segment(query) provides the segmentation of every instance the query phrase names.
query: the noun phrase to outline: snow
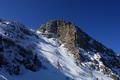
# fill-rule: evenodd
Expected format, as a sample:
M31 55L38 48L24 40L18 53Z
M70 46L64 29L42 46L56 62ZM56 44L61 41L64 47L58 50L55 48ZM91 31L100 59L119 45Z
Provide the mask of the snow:
M23 47L27 47L27 48L31 49L33 48L28 46L34 45L37 47L34 50L34 52L38 55L40 60L43 63L41 64L47 68L42 68L38 71L36 72L32 72L28 70L27 70L23 67L22 66L23 72L22 70L21 75L17 76L13 75L11 76L4 71L1 70L0 73L0 80L3 78L3 80L35 80L68 80L68 77L70 77L70 79L77 80L98 80L113 80L106 75L105 76L102 72L94 71L96 70L92 70L87 66L81 66L76 64L74 59L70 54L70 53L64 46L64 44L59 45L58 40L53 38L47 38L40 34L42 33L38 31L35 33L40 37L38 38L34 37L36 36L24 36L28 38L23 41L22 40L19 44L23 45ZM95 56L91 58L99 61L100 57L99 55L95 55ZM2 29L1 27L0 29L0 34L4 35L3 34ZM83 50L82 49L83 54L84 52L86 56L87 55L89 54ZM16 37L18 35L15 35L15 39ZM17 23L16 26L19 26ZM8 22L5 24L9 24ZM19 30L18 28L17 30ZM18 58L20 58L19 56ZM101 62L100 64L102 64ZM91 42L92 44L92 41Z
M99 53L95 53L97 54L94 54L94 59L98 61L100 60L101 56L100 57Z
M0 75L0 80L7 80L7 78L2 75Z
M94 80L95 78L99 78L101 80L106 80L108 77L102 74L103 73L95 72L86 67L85 68L81 66L77 66L73 58L69 55L68 56L69 52L64 46L64 45L63 43L60 47L58 44L56 39L50 38L49 39L41 35L40 34L40 38L41 38L45 41L43 42L39 41L38 48L40 49L36 49L39 51L37 51L39 55L44 57L49 60L49 62L63 73L69 77L76 80ZM92 77L91 75L92 73ZM110 78L109 80L111 80ZM42 54L39 54L40 53ZM101 77L103 78L100 78Z
M41 34L41 32L37 30L36 32L37 34Z
M0 35L5 35L2 33L6 33L5 32L1 27L0 30Z

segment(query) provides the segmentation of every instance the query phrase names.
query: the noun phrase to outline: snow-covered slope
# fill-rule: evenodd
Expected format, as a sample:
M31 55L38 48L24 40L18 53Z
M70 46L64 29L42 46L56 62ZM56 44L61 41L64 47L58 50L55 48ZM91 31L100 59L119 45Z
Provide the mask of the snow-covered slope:
M108 75L104 75L104 74L90 69L89 67L79 66L75 63L76 61L69 55L69 51L64 47L64 44L60 45L58 44L56 39L52 38L49 39L45 37L39 36L43 39L48 43L39 42L39 43L38 47L41 49L38 49L38 54L40 50L40 53L43 53L39 55L41 55L48 59L52 65L62 72L63 73L74 80L96 80L96 78L98 78L102 80L106 80L106 79L110 80L112 79L106 76Z
M62 37L62 39L57 37L57 36L50 32L49 30L45 29L46 34L45 34L40 30L35 31L28 28L26 26L14 21L10 21L2 20L0 22L0 80L34 80L32 79L39 80L119 80L118 74L120 69L118 67L114 68L113 66L113 68L118 71L114 71L110 68L105 65L108 63L104 64L104 63L101 59L101 57L105 57L109 58L108 54L105 56L101 56L101 52L95 52L88 49L86 50L85 48L78 46L80 47L72 46L74 45L71 39L71 41ZM51 23L53 27L52 26L52 30L57 31L53 28L58 26ZM70 50L70 48L68 45L70 41L70 43L73 49ZM78 57L81 55L82 57L79 59L75 57L76 53ZM80 54L77 54L77 52L79 53L77 50L78 48L80 52ZM91 41L90 39L89 43L93 43L92 39ZM114 55L110 57L112 58L117 56ZM59 34L61 37L61 34L64 35L63 32ZM102 71L107 70L109 71L105 71L106 73L106 74ZM99 70L95 69L99 67ZM61 27L63 26L60 23ZM71 30L74 32L74 29ZM63 39L65 40L63 43ZM73 37L73 35L70 36ZM120 59L116 59L119 60L120 60Z
M45 41L46 40L42 40L44 39L38 37L35 33L35 32L29 29L23 25L17 22L12 22L4 20L3 19L0 23L0 57L0 68L1 80L2 80L3 76L7 78L9 80L34 80L32 79L39 80L66 80L66 76L59 71L52 65L50 64L48 60L40 55L41 54L43 54L38 51L39 42L43 43L44 45Z

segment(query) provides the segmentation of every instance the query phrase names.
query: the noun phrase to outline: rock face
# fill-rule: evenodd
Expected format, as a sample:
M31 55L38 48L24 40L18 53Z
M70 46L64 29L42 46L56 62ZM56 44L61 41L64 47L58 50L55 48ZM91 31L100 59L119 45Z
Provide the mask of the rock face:
M36 32L26 27L26 26L14 21L0 20L0 79L4 80L4 76L9 79L14 80L24 80L22 79L29 80L34 80L31 78L37 78L37 80L41 79L44 80L48 80L50 77L50 80L80 80L112 80L110 79L116 80L120 80L120 56L116 54L113 50L108 48L99 42L95 40L87 34L81 30L78 26L75 25L70 22L59 20L50 21L40 27ZM13 75L20 75L20 73L25 72L29 71L28 72L27 76L23 76L25 78L16 77L15 79ZM9 76L8 76L2 72L4 71L10 74ZM36 72L35 74L32 72Z
M108 48L99 42L95 40L88 35L84 32L77 26L73 25L71 22L67 22L60 20L53 20L55 21L50 21L47 23L41 26L38 30L44 35L49 38L57 38L59 42L60 43L64 43L66 48L72 53L69 55L73 55L73 56L75 59L76 63L80 64L83 63L91 62L93 65L90 66L97 66L97 69L102 70L104 74L107 74L111 76L112 77L117 78L114 80L118 80L118 77L111 73L114 73L120 76L118 72L116 71L114 70L116 70L120 71L120 56L117 56L115 52L112 50ZM101 57L99 61L94 59L93 61L90 57L91 56L97 55L95 54L99 54L100 58ZM85 52L86 50L87 55L84 53L81 52L84 50L81 50L81 48L84 49ZM102 66L99 62L100 61L101 63L102 61Z
M80 62L79 52L79 48L78 50L76 43L78 43L76 41L80 42L78 41L78 37L79 38L77 34L78 31L77 31L76 27L69 22L59 21L51 21L41 27L39 30L44 34L42 35L45 35L49 38L58 38L60 43L65 43L65 47L68 48L76 59L77 61L79 59Z

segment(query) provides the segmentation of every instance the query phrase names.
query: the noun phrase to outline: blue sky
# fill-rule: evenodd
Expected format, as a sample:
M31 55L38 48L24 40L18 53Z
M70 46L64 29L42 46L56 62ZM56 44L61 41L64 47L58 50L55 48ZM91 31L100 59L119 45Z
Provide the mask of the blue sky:
M120 0L0 0L0 18L11 20L16 20L22 23L35 29L37 28L42 24L50 20L57 19L62 19L73 22L74 23L79 26L86 32L94 38L98 40L104 44L108 47L114 49L115 51L120 53L120 31Z

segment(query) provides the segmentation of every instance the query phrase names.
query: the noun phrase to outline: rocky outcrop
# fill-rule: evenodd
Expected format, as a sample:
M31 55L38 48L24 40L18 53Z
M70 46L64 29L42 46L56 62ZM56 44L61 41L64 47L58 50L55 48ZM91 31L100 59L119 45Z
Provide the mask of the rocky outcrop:
M9 23L6 21L1 21L0 24L1 24L0 26L0 30L4 32L0 32L0 66L1 70L3 67L5 70L6 71L11 75L19 75L22 71L22 66L27 69L33 71L37 71L42 65L36 54L33 52L34 48L30 49L30 48L28 49L29 44L30 40L29 36L35 37L33 36L35 36L32 31L31 31L22 25L18 24L14 22L9 22ZM27 42L23 43L23 42L27 40L29 42L25 43ZM31 44L35 45L32 43L31 43ZM26 46L24 45L27 44ZM30 47L32 47L31 45Z
M80 61L79 50L80 49L78 49L76 44L78 39L76 38L78 38L77 31L76 27L71 23L69 22L59 21L55 20L57 21L51 21L46 24L42 26L41 26L39 30L43 33L43 35L47 36L49 38L57 38L59 41L59 43L65 43L65 47L69 49L69 50L76 59L76 60Z
M39 34L36 33L25 26L19 23L10 21L0 20L0 69L4 69L5 70L11 75L19 75L22 71L22 69L23 67L34 72L39 70L42 66L43 67L42 63L40 60L41 57L39 55L39 58L37 52L42 53L35 49L42 49L42 47L39 47L45 44L40 44L39 42L43 41L42 38L44 38L48 40L48 41L51 40L51 39L49 38L54 38L53 41L55 41L58 48L58 45L64 44L64 48L65 46L67 50L68 51L67 56L71 58L71 56L74 58L75 63L76 61L75 66L76 66L80 68L86 68L92 71L92 70L95 71L95 70L99 72L99 71L115 80L120 80L120 56L117 56L115 52L111 49L108 48L99 42L95 40L87 34L81 30L78 26L75 25L70 22L67 22L60 20L49 21L49 22L43 25L38 29L41 33ZM59 62L58 65L59 66L60 66ZM45 37L42 36L43 34ZM54 54L54 51L53 53L50 54ZM47 46L43 47L44 48ZM44 62L42 59L41 60Z
M92 67L97 67L96 70L98 69L98 70L102 69L105 74L113 75L114 76L111 76L117 79L117 75L116 78L115 75L112 74L112 72L119 75L120 74L116 72L118 71L114 71L113 68L113 67L119 70L120 70L120 57L116 55L116 53L112 50L108 48L99 42L95 40L87 34L81 30L78 26L76 26L70 22L66 22L62 20L52 20L54 21L50 21L43 25L38 29L43 35L49 38L57 38L61 44L65 44L65 46L68 50L69 52L70 50L70 55L74 55L73 56L78 64L89 62L90 62L95 65L92 65ZM92 60L90 56L94 56L95 54L99 53L100 57L101 57L100 59L98 62L98 60ZM100 61L101 63L102 62L105 67L103 68L100 67L99 65L100 65L99 61ZM81 49L81 48L84 49L84 53ZM87 55L85 53L86 51Z

